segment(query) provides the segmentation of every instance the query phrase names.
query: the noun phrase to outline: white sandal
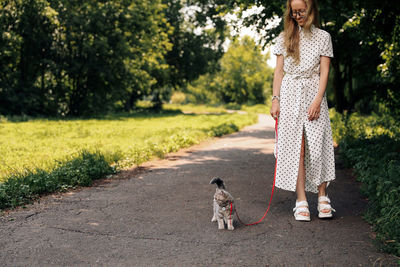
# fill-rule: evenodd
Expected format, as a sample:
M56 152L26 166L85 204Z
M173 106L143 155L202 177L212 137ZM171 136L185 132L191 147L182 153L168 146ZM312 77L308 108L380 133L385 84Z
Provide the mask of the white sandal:
M306 201L302 201L298 202L296 199L296 205L294 209L293 208L295 219L295 220L300 221L310 221L310 213L308 207L308 202ZM300 214L301 212L308 213L308 216L307 216Z
M318 217L321 218L332 218L333 216L332 211L336 212L337 211L333 208L331 206L329 203L330 203L330 199L329 199L328 195L324 196L320 196L318 199L318 206L317 208L319 212ZM323 212L320 210L326 210L324 209L329 209L329 212ZM323 201L329 202L327 203L329 204L324 203L320 203Z

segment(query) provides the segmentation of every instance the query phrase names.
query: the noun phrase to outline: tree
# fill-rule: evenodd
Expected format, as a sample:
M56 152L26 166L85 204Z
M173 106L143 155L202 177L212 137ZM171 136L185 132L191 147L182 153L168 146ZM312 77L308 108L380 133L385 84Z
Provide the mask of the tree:
M172 48L167 38L170 27L162 12L165 7L160 0L152 1L127 0L119 1L93 0L83 1L55 0L51 1L41 0L2 0L0 4L0 101L2 114L57 115L68 115L77 116L87 114L102 113L115 110L116 106L128 110L133 109L136 101L144 95L148 95L162 86L160 77L164 76L168 68L164 56Z
M373 110L377 111L378 104L373 103L382 102L393 108L391 112L398 112L399 108L397 100L398 84L394 81L399 81L398 71L398 52L396 44L398 40L398 16L400 9L400 3L387 0L350 1L340 0L327 0L320 3L321 26L331 34L334 48L335 57L332 61L333 86L335 106L338 111L349 110L356 110L366 112ZM260 1L240 0L218 1L192 0L193 3L201 6L208 5L214 10L220 10L225 13L237 10L240 18L246 10L254 6L259 6L263 7L259 13L255 13L244 18L244 24L256 26L260 33L266 29L264 39L265 45L273 43L274 39L284 26L282 22L278 25L273 25L272 18L281 17L285 8L286 1ZM218 17L206 13L207 19L219 21Z
M264 103L268 91L269 95L272 82L273 71L267 64L268 55L262 55L261 50L250 37L246 36L239 40L235 40L231 45L221 60L221 70L215 77L216 87L222 100L226 103L234 102L240 104L249 104Z
M123 109L127 111L134 109L137 101L142 98L152 96L156 109L174 88L185 87L187 83L196 79L202 74L216 70L217 62L223 53L222 44L224 40L225 26L219 23L215 29L204 30L200 33L194 31L203 26L203 21L198 22L196 17L186 18L182 13L182 7L186 6L188 1L170 0L141 1L137 0L108 1L104 0L72 1L66 0L0 0L0 71L0 113L5 114L13 114L77 116L94 114Z
M46 73L51 63L51 57L52 35L57 25L47 1L33 0L22 1L22 0L0 2L0 48L2 52L0 55L0 113L7 113L42 114L47 112L51 109L51 105L46 97L50 89L46 80Z
M196 16L191 16L183 11L193 8L189 1L175 0L163 0L167 7L163 11L169 23L173 28L173 31L169 33L169 40L172 45L172 49L166 54L165 58L166 62L169 66L168 71L168 76L165 80L164 86L169 89L167 94L178 90L186 90L187 85L199 78L200 75L217 71L218 61L224 53L221 41L225 35L226 28L222 27L209 29L204 29ZM158 96L160 102L162 97Z
M68 87L66 99L70 115L81 115L85 113L97 113L114 109L112 104L119 100L126 110L131 110L141 95L151 93L152 85L156 83L156 79L151 75L155 70L165 68L163 61L163 56L170 46L167 39L167 35L161 25L166 23L161 12L163 7L159 1L146 2L140 1L97 1L93 0L82 3L65 0L61 0L56 7L59 12L59 16L64 26L59 37L60 63L64 63L63 68L65 72L63 83Z

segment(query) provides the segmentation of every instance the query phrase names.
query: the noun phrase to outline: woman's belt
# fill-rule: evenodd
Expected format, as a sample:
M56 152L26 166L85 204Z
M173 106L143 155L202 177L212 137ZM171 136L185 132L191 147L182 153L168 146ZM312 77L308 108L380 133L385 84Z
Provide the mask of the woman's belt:
M305 102L305 92L308 90L305 90L307 85L306 86L306 81L302 80L305 79L311 78L318 75L319 77L319 73L313 72L311 73L300 74L296 73L285 73L284 77L290 78L296 80L293 85L296 88L292 88L294 89L296 101L295 102L295 108L297 112L297 117L300 117L301 107Z

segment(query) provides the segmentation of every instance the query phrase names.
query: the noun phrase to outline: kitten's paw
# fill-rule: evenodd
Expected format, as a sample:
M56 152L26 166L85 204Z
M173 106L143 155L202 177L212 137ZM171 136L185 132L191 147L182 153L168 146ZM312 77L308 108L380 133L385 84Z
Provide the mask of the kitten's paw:
M216 222L217 220L217 219L214 215L211 220L211 222Z
M225 226L223 220L219 219L218 222L218 229L220 230L225 229Z
M227 223L228 229L229 230L234 230L233 222L232 219L230 220L228 220L228 225Z

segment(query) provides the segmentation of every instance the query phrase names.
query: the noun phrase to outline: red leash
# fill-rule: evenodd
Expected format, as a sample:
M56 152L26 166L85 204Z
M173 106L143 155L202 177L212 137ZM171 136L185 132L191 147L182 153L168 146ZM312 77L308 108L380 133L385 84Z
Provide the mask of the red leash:
M271 195L269 202L268 207L265 213L261 219L259 221L252 223L247 224L241 221L239 216L236 210L236 207L233 207L232 202L230 205L230 220L231 218L232 210L234 209L238 218L239 222L247 226L255 225L261 222L266 216L269 210L272 199L275 186L276 173L277 167L277 155L278 150L276 148L276 160L275 165L274 178L272 190ZM275 121L275 125L276 141L277 143L278 137L277 129L278 125L278 117Z

